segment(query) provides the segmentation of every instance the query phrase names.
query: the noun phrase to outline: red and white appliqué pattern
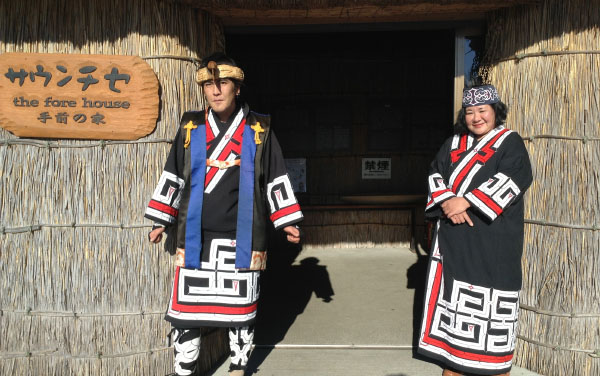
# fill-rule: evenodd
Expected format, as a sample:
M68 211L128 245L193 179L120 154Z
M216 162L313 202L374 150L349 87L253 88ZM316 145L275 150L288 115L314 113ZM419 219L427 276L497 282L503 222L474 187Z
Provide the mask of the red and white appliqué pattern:
M218 143L214 150L208 158L210 159L224 161L232 161L238 159L241 154L242 141L245 122L243 110L241 108L232 122L232 123L226 131L221 137L217 126L214 119L214 114L211 109L208 119L208 124L206 128L207 136L207 144L217 138ZM209 194L212 192L223 176L227 171L227 169L220 169L216 167L207 166L206 170L205 185L205 192Z
M259 295L259 272L240 272L235 270L235 239L213 239L210 244L209 254L203 257L201 264L201 269L189 269L177 267L172 296L167 315L179 320L204 321L245 322L254 318L256 314L257 302Z
M518 316L519 291L506 291L478 286L455 280L449 282L452 284L450 300L445 300L443 296L445 285L442 270L442 260L436 238L428 277L425 310L424 315L426 315L420 336L420 348L443 357L457 364L476 369L496 370L500 371L510 368L515 346Z
M504 174L498 173L485 183L465 195L465 198L472 204L478 207L478 209L492 220L496 219L509 204L513 201L515 197L519 195L521 191L514 181Z
M449 178L448 184L450 189L459 197L463 197L470 186L472 179L485 164L491 159L508 135L513 132L500 126L492 130L479 141L478 145L467 151L465 157L461 159ZM471 137L465 135L461 136L454 137Z
M146 215L159 222L175 223L180 205L181 193L185 185L184 180L173 174L163 170L158 184L146 209Z
M427 202L426 210L429 210L437 204L455 196L454 192L448 188L441 174L437 173L431 174L428 179L429 185L429 196Z
M499 126L487 134L476 147L469 150L473 144L473 137L469 135L455 135L452 141L450 155L452 163L458 162L447 183L439 172L435 172L428 177L429 187L429 194L426 209L427 210L444 201L455 196L464 197L478 208L492 220L496 218L502 211L520 192L516 184L508 177L500 172L472 192L465 193L470 185L473 178L477 173L490 159L506 138L512 131Z
M270 218L276 229L288 223L294 222L303 217L300 207L296 200L288 174L285 174L274 179L267 187L267 195L271 212Z

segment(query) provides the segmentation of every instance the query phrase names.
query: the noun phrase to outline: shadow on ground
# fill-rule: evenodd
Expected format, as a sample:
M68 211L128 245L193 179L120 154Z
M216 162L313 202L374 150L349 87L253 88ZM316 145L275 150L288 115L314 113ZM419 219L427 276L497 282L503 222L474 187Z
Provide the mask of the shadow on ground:
M261 287L254 342L256 347L249 360L247 371L248 375L258 372L260 366L276 345L282 341L298 315L302 314L313 294L324 302L329 303L333 298L334 292L326 265L319 265L320 259L313 257L301 258L301 246L288 243L282 232L271 233L267 268L261 275ZM300 261L294 264L297 258Z
M416 251L417 261L407 269L407 289L414 289L413 308L413 321L412 344L412 358L430 363L435 364L443 368L443 363L420 354L417 352L419 340L422 319L423 319L426 285L427 277L427 273L429 262L429 253L431 245L430 240L426 238L421 240ZM425 250L423 253L419 250Z

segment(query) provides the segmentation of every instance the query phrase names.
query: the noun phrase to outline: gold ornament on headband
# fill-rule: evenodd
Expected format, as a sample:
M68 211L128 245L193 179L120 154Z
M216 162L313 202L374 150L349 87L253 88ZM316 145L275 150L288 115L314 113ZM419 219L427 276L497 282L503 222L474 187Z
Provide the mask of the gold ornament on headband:
M244 72L239 67L235 67L230 65L222 64L217 65L214 61L210 61L207 66L198 70L197 74L196 81L201 84L204 82L211 80L215 80L225 78L235 79L239 81L244 81Z

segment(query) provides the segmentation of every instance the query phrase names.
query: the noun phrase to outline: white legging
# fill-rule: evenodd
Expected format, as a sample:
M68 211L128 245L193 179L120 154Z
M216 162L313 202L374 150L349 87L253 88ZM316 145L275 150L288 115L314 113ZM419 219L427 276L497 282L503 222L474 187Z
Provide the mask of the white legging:
M172 341L174 345L174 365L175 371L178 376L186 376L194 374L196 364L200 351L201 338L200 329L181 329L173 328L172 335ZM247 327L231 327L228 332L230 341L231 359L230 370L237 369L245 369L247 365L253 342L254 330L253 326Z

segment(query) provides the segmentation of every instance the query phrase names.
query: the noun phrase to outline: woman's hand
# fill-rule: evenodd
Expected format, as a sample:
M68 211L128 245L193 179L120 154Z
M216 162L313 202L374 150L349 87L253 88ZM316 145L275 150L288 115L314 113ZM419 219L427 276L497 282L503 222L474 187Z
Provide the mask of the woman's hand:
M151 231L148 235L149 241L153 243L159 243L162 239L162 235L165 230L165 227L157 227L157 228Z
M472 228L473 222L465 211L470 207L470 203L462 197L454 197L450 199L445 201L440 205L443 211L447 218L448 218L455 224L461 224L467 222Z
M470 204L467 200L462 197L454 197L447 200L442 203L441 207L445 215L449 218L457 214L465 212L470 206Z
M287 240L292 243L297 244L300 242L300 233L299 229L294 226L290 225L283 228L283 230L287 235Z
M473 227L473 223L472 221L466 212L464 212L448 217L454 224L459 224L468 223L469 226Z

